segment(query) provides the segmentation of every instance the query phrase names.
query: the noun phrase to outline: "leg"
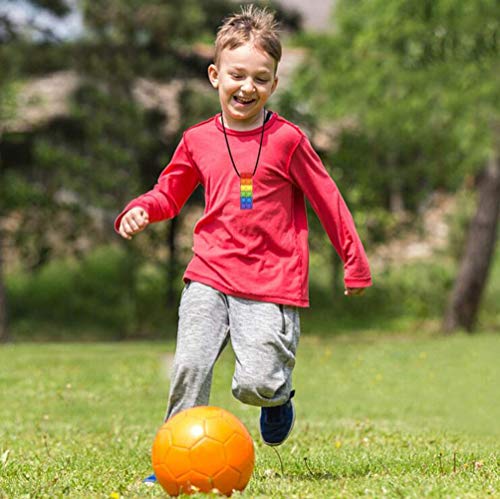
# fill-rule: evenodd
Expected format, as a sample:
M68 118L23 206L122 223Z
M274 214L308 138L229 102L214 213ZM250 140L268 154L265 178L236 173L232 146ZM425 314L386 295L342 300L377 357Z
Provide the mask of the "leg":
M225 295L206 285L196 282L191 282L183 289L179 311L179 320L176 349L172 374L169 399L166 419L186 408L208 404L214 364L228 341L229 321L227 307L227 301Z
M300 324L298 310L294 307L290 307L271 303L248 300L229 296L229 311L231 331L231 340L236 359L236 363L232 386L233 395L243 402L248 404L267 407L278 406L286 403L289 399L292 386L292 372L295 365L295 355L300 334Z

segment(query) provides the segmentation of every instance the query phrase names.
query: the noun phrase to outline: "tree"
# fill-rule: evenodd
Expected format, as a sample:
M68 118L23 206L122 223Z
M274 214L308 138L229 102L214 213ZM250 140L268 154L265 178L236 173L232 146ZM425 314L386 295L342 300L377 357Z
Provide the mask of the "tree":
M0 203L0 343L8 341L7 310L6 294L4 280L4 243L5 239L1 222L1 215L3 214L2 203ZM11 83L6 79L6 73L4 73L0 80L0 143L2 139L3 122L12 116L14 104L14 96ZM5 186L5 179L3 175L2 160L0 156L0 198L4 198L3 193Z
M496 0L477 0L461 3L450 0L407 2L403 0L346 0L338 3L335 13L335 30L331 34L310 40L311 54L307 73L299 81L296 93L306 95L309 103L324 121L350 117L355 125L344 134L339 155L362 156L363 164L357 163L355 172L340 168L340 175L349 178L355 186L355 197L365 209L382 204L388 209L403 206L415 209L421 199L437 187L454 188L461 183L465 173L486 178L496 167L484 169L490 157L497 157L494 124L499 118L500 87L498 83L498 44L500 5ZM475 251L464 251L464 264L474 270L457 274L461 285L455 285L455 298L450 313L466 306L470 312L467 321L460 317L447 321L448 325L472 328L479 304L470 302L470 295L480 296L485 284L492 253L498 216L495 188L479 192L492 199L477 207L490 206L493 211L489 217L477 216L472 219L471 232L477 234L477 224L486 223L484 229L486 245L473 236L470 243ZM463 292L474 287L475 293Z
M497 239L498 222L500 210L500 148L495 148L486 167L476 174L477 208L470 224L463 256L461 260L459 270L450 297L443 324L444 331L448 333L463 328L470 332L474 329L475 324L481 299L487 279Z
M38 67L36 55L32 60L33 52L44 51L45 39L58 40L50 28L42 27L36 23L35 17L22 21L17 21L3 9L0 13L0 66L2 70L0 74L0 146L4 139L6 121L15 118L15 95L16 83L23 73L23 68L30 66L35 61L34 67ZM38 185L31 183L29 177L20 165L15 169L7 168L4 159L0 153L0 222L11 211L28 205L45 196ZM7 302L4 279L4 270L3 247L5 235L0 224L0 341L7 341L9 337L7 325ZM67 4L62 0L33 0L22 5L12 0L8 2L14 7L23 8L32 7L43 13L48 13L61 18L69 12ZM35 50L25 50L28 46Z

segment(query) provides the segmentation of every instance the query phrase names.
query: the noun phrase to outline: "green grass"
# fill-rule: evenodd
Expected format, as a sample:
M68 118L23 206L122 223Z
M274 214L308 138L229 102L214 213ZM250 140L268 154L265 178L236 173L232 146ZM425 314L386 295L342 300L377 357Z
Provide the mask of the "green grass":
M242 497L319 498L342 497L480 497L500 495L498 443L500 439L498 396L500 337L490 334L442 338L382 336L371 332L333 338L304 336L301 342L295 375L297 422L291 438L279 451L282 466L275 451L261 444L258 434L258 409L240 404L229 393L234 359L228 349L216 369L211 403L228 409L244 420L256 442L255 474ZM162 497L161 487L146 487L139 481L150 472L150 445L163 415L168 386L167 374L174 343L120 343L112 344L14 344L0 347L0 497Z

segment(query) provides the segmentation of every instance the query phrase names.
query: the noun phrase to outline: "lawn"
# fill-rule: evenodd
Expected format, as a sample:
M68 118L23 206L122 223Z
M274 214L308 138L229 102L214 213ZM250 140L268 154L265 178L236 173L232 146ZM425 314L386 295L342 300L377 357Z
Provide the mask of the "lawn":
M343 497L480 497L500 495L499 451L500 415L498 396L500 336L491 334L447 337L410 337L359 332L346 336L326 337L304 336L301 341L295 377L297 421L291 438L277 453L260 442L258 431L258 409L241 405L230 394L233 357L228 349L216 368L211 404L226 407L244 421L256 442L256 467L252 480L242 497L318 498ZM163 497L162 488L142 485L140 479L150 473L150 447L156 430L162 420L168 388L168 374L174 345L170 343L42 344L12 344L0 348L0 497Z

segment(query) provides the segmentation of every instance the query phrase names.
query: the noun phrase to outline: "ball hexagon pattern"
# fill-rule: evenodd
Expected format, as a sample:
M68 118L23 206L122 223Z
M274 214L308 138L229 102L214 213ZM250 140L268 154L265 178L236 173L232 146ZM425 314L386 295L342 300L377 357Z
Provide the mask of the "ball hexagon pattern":
M216 407L201 406L185 410L170 418L158 431L153 444L152 455L153 468L158 481L169 495L190 494L198 491L209 492L215 489L228 496L235 490L242 491L248 483L253 471L255 456L252 438L241 421L226 410Z

